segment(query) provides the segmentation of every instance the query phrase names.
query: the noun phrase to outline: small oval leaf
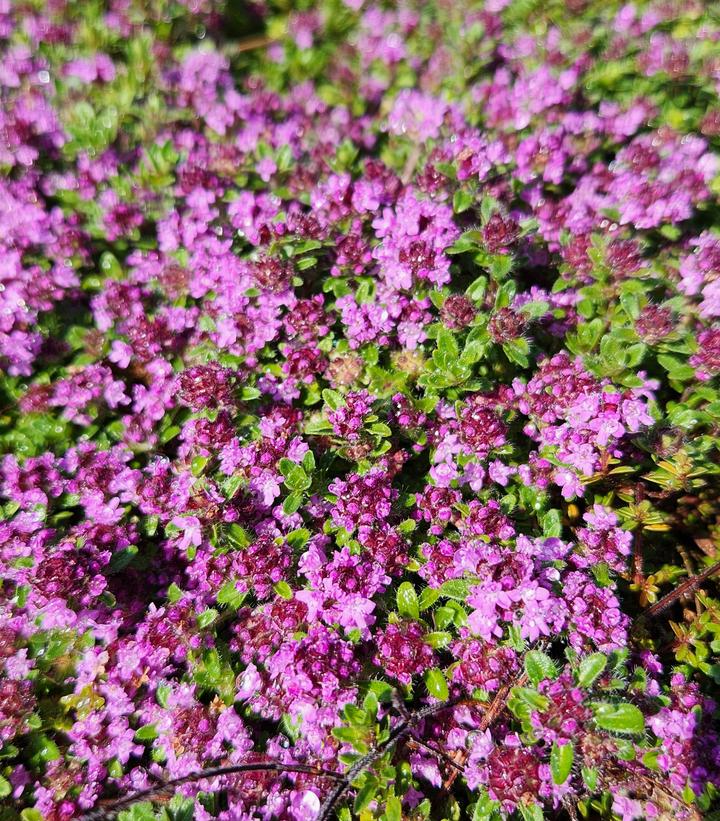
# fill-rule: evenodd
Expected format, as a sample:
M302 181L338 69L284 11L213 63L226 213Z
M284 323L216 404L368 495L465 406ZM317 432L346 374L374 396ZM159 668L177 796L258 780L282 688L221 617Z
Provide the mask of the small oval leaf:
M578 685L585 688L589 688L603 672L607 664L607 659L605 655L601 653L593 653L582 660L578 668L577 679Z
M397 609L401 616L415 620L419 618L419 605L416 592L412 584L408 582L404 582L399 587L396 595Z
M550 759L550 764L553 781L559 785L564 784L570 774L574 758L574 749L572 743L567 743L560 746L557 742L553 742Z
M532 684L536 685L541 681L545 679L554 679L557 675L557 669L552 659L544 653L536 650L532 650L527 653L525 659L525 670Z
M431 668L425 675L425 681L429 694L439 700L446 701L449 696L449 691L446 679L442 671L438 668Z
M635 706L629 703L621 703L615 704L604 703L594 705L595 715L595 722L598 727L612 732L634 734L641 734L644 730L644 718L642 712Z
M399 798L393 796L389 796L386 803L385 812L385 821L402 821L402 806Z

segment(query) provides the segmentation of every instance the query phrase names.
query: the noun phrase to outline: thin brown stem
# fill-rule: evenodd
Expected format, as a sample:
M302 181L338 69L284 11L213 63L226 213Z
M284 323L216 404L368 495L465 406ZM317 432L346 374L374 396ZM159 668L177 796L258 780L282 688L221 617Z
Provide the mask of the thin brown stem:
M452 768L458 771L461 775L464 771L463 767L461 766L446 753L439 748L413 735L406 742L409 747L412 747L425 749L437 756L445 763Z
M644 546L642 530L638 530L633 539L633 581L642 590L645 581L644 572ZM639 505L645 496L644 486L638 485L635 491L635 503Z
M457 701L453 700L445 703L425 707L411 714L408 719L404 720L391 731L386 740L354 763L346 773L343 779L327 796L320 809L317 821L328 821L337 806L351 787L353 782L388 750L393 747L406 736L424 719L436 713L456 706Z
M421 152L421 148L419 144L414 144L407 158L405 165L401 174L401 180L404 184L408 184L412 178L414 172L420 158Z
M679 585L673 590L643 612L640 617L642 619L649 619L661 614L681 598L696 591L705 581L720 571L720 560L700 573L687 579Z
M251 763L223 766L208 769L167 781L161 781L157 784L144 790L138 791L110 803L103 807L99 807L81 816L81 821L110 821L123 809L137 802L145 800L152 800L180 786L197 781L223 776L247 772L268 771L282 773L299 773L315 775L341 781L345 777L340 773L309 765L295 764L287 764L280 762L253 762Z
M479 733L487 730L499 716L505 708L509 694L514 687L523 685L527 679L526 675L522 674L514 680L501 687L481 719L478 729ZM459 753L454 760L457 767L449 775L443 786L445 792L449 791L456 779L459 771L463 771L466 762L470 751L464 750Z
M264 34L263 34L249 37L230 43L225 46L224 51L230 56L258 49L267 47L279 41Z

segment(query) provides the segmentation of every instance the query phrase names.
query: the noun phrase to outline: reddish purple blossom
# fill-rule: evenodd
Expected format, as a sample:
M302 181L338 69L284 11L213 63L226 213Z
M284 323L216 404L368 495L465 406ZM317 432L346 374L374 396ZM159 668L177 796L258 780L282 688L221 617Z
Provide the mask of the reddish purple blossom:
M376 638L377 650L374 662L390 676L405 684L410 684L413 676L433 666L434 662L434 654L432 649L425 641L422 627L415 622L402 622L398 624L389 624L381 634Z
M459 330L471 324L477 314L477 310L470 299L461 295L451 295L443 304L441 310L441 317L444 324L448 327L454 330Z
M490 218L482 230L483 240L487 250L491 253L506 253L516 240L518 236L518 225L511 217L504 217L498 213L494 213Z
M584 0L569 0L564 16L499 0L459 10L447 3L237 4L181 0L168 9L129 0L75 10L60 2L0 4L0 365L2 380L0 491L0 738L3 742L0 793L23 816L65 821L109 809L113 796L170 798L162 783L216 766L272 762L276 769L183 781L170 808L201 818L314 821L335 785L346 788L334 810L414 818L447 805L460 814L533 818L597 808L626 820L711 814L720 778L711 657L717 637L716 582L710 571L717 526L716 438L720 365L720 241L717 234L718 32L703 4L651 1L598 15Z
M181 373L179 379L179 388L181 400L196 411L208 408L214 408L232 404L233 399L232 390L232 373L229 369L220 367L214 363L191 367Z

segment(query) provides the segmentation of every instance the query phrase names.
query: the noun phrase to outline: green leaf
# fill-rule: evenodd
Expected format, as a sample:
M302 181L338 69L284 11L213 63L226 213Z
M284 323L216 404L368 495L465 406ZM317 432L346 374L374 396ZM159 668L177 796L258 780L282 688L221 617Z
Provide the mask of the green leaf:
M524 663L525 669L529 679L533 685L537 685L541 681L545 679L554 679L557 675L557 669L555 664L551 658L541 651L531 650L526 654Z
M679 381L685 381L693 378L695 374L695 370L684 362L670 355L660 354L657 358L658 363L667 370L670 378Z
M511 255L495 255L490 263L489 270L492 278L497 281L502 281L511 271L513 261ZM514 293L515 282L512 283Z
M530 711L546 711L550 703L549 699L533 689L524 687L514 687L508 700L509 709L518 717L529 714Z
M585 784L591 792L595 792L597 790L598 780L598 772L595 768L581 767L581 774Z
M358 737L359 733L357 728L352 727L342 726L333 728L331 732L334 737L341 741L353 744Z
M434 588L426 587L421 590L418 602L419 608L421 612L429 608L436 602L440 595L440 591Z
M556 509L550 509L544 515L541 522L543 530L543 535L547 537L560 537L562 533L562 519L561 512Z
M473 300L480 300L484 297L488 281L486 276L482 275L469 284L465 292L468 297Z
M498 803L491 799L487 793L486 789L483 789L476 803L468 805L468 816L471 821L490 821L495 815L495 809Z
M388 703L392 702L394 690L387 682L379 680L371 680L369 683L369 690L375 694L379 702L384 703Z
M153 740L158 737L158 733L155 724L148 724L139 728L135 733L135 738L140 741Z
M305 424L304 431L309 435L324 435L332 433L333 430L331 425L327 420L320 418L310 420Z
M520 628L518 624L514 623L508 626L509 645L519 653L523 652L525 648L525 642L522 636Z
M634 761L636 757L636 750L635 745L630 739L617 739L615 753L618 759L625 761Z
M629 368L635 368L640 364L644 357L647 350L647 345L638 342L637 344L631 345L625 350L625 366Z
M284 482L287 487L294 491L302 491L307 489L311 486L312 481L307 475L303 466L285 457L279 460L278 466L284 478Z
M603 321L597 318L588 323L584 323L578 326L574 334L569 334L566 338L566 346L574 353L586 353L592 350L600 339L602 334L605 329Z
M0 776L0 799L4 798L11 794L12 790L10 782L2 776Z
M500 203L495 198L490 196L490 194L485 194L480 203L480 215L482 218L483 223L487 222L500 207Z
M167 709L168 703L168 699L172 692L171 687L168 685L162 684L157 687L156 694L156 699L159 705Z
M530 318L538 318L542 317L549 312L550 306L548 302L544 301L532 301L523 305L518 309L521 313Z
M553 742L550 758L550 764L553 781L559 785L564 784L570 774L574 758L574 751L573 744L569 742L563 745Z
M453 209L455 213L461 213L469 209L473 205L475 198L473 194L463 189L457 189L453 198Z
M377 422L370 426L369 430L372 434L377 435L384 437L390 436L392 432L390 427L386 423Z
M460 359L460 363L465 366L470 366L482 360L485 355L488 345L486 341L475 340L477 341L467 341Z
M446 328L442 328L438 333L437 338L437 350L442 354L446 355L449 359L454 360L458 358L459 352L458 344L454 334Z
M419 605L416 592L412 584L408 582L404 582L399 587L396 595L397 609L401 616L415 620L419 619Z
M289 516L296 512L301 506L305 495L301 492L294 492L287 496L283 503L283 512Z
M402 805L400 799L395 796L389 796L386 801L384 817L386 821L402 821Z
M522 367L526 367L530 364L528 356L529 348L528 342L524 338L510 339L502 345L503 351L510 360Z
M367 723L367 715L364 710L349 702L343 709L343 715L349 724L363 726Z
M131 564L139 552L138 547L134 545L128 548L116 551L112 556L108 566L108 573L113 574L119 572Z
M470 251L477 251L480 247L483 239L481 231L475 230L470 230L463 233L455 242L451 247L447 249L446 253L451 254L458 254Z
M438 630L442 630L452 624L455 618L456 612L452 607L440 606L433 611L433 619Z
M654 748L645 753L642 758L642 763L648 768L656 771L660 769L658 762L658 758L662 751L660 748Z
M635 706L629 703L600 703L593 705L595 714L594 719L598 727L612 732L632 734L643 734L645 725L642 712Z
M515 295L517 287L514 281L510 281L503 284L497 291L495 299L495 309L497 310L509 307Z
M360 283L356 291L355 297L358 304L366 304L374 301L375 295L375 282L368 278L364 278Z
M520 813L525 821L543 821L544 817L543 811L541 806L535 803L527 803L521 802L518 806Z
M452 634L444 631L436 631L425 634L424 639L427 644L436 649L448 646L452 639Z
M227 499L232 499L246 481L245 477L241 474L237 474L231 477L224 483L223 488L225 495Z
M172 425L161 432L160 437L160 441L162 444L166 444L178 435L181 432L182 428L176 425Z
M459 579L446 581L439 589L441 596L463 602L465 602L470 591L470 583L467 581Z
M0 759L7 758L13 758L19 754L19 748L11 744L6 743L0 750Z
M286 539L287 543L295 550L299 550L306 545L311 535L309 530L305 528L301 528L288 533Z
M229 526L227 533L227 540L234 549L243 549L249 545L251 540L247 532L239 524L234 523Z
M308 450L305 454L302 459L302 466L305 471L309 474L313 472L316 466L316 462L314 454L312 450Z
M198 628L203 629L211 625L216 619L218 615L217 610L213 609L208 609L198 615L197 620Z
M430 695L441 701L446 701L449 696L449 691L447 681L443 672L438 668L432 668L425 673L425 683Z
M191 465L191 472L193 476L197 477L201 476L207 465L209 461L209 458L204 456L197 456L192 460Z
M284 599L289 600L293 598L293 592L291 588L287 582L282 580L273 585L273 590L280 596Z
M306 270L316 265L318 261L318 258L314 256L308 256L298 260L296 264L299 271Z
M607 659L605 655L601 653L593 653L582 660L578 668L577 677L577 682L580 687L589 688L603 672L607 664Z
M107 251L102 253L99 262L99 266L104 275L113 279L121 280L124 275L120 264L116 257L110 252Z
M218 604L227 606L236 610L241 606L246 596L246 593L239 591L236 586L236 582L232 580L228 580L223 585L218 592L216 598Z
M377 696L373 691L369 691L366 695L363 701L363 710L365 711L371 722L376 720L379 704Z
M119 821L155 821L156 818L153 804L149 802L139 802L132 805L130 809L119 815Z
M181 589L174 583L171 583L168 588L166 594L168 599L171 603L175 603L181 599L183 594Z
M366 774L364 784L358 789L353 807L355 813L359 813L366 808L375 796L378 786L378 779L370 774Z
M336 410L345 404L344 400L341 394L334 390L330 389L324 389L322 392L322 396L324 401L332 410Z

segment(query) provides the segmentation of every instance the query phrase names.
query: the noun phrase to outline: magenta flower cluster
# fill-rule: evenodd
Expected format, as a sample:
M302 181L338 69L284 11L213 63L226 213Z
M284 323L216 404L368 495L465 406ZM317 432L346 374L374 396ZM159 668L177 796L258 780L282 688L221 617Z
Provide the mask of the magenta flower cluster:
M714 578L720 542L717 432L720 428L720 127L719 21L701 2L616 4L495 0L474 4L324 0L318 3L111 0L108 4L0 3L0 391L0 510L0 793L11 821L70 821L146 791L127 817L221 819L476 818L711 818L720 797L720 737L716 722L720 613ZM203 770L254 764L259 769L209 776ZM165 782L186 777L164 811Z

